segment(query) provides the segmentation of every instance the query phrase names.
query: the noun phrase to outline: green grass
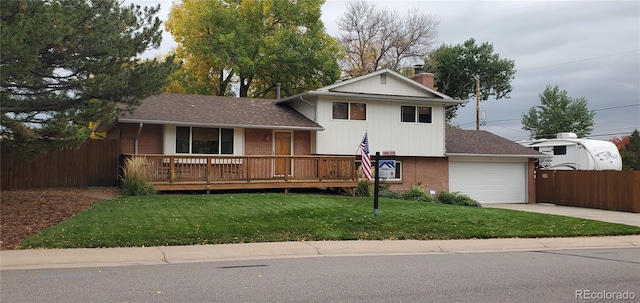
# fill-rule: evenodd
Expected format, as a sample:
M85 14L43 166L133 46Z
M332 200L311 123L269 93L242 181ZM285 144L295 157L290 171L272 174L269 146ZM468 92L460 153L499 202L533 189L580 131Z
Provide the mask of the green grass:
M22 242L21 248L36 248L119 247L206 244L318 240L445 239L492 238L517 237L560 237L640 234L640 227L631 226L567 217L488 208L469 207L380 198L379 215L377 219L372 216L372 198L304 194L224 194L220 195L159 195L139 197L124 197L100 203L66 221Z

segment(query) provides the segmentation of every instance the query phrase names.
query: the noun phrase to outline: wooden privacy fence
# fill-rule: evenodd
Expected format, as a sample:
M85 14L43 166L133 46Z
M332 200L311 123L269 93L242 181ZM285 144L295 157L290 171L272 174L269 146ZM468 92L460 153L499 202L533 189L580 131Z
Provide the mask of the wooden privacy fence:
M562 171L536 170L536 199L538 203L552 203L557 205L593 208L640 213L640 171Z
M1 158L0 177L1 181L0 185L2 190L63 187L112 186L118 185L119 161L119 148L117 140L88 140L79 149L67 148L30 158L24 158L17 155L2 154Z

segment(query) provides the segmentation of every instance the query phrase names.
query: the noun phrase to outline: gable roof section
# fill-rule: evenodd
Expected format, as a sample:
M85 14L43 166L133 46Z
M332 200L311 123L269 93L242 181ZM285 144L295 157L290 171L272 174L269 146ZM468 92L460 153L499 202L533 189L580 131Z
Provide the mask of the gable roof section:
M170 124L190 126L230 127L311 130L324 130L321 126L286 105L278 105L273 102L276 100L202 95L178 94L165 93L143 99L140 105L130 114L123 114L118 116L118 122L129 123Z
M468 130L446 129L446 155L481 156L525 157L528 158L541 158L547 156L532 149L511 141L507 139L486 131L480 130Z
M401 101L427 101L443 103L449 105L468 103L464 100L457 100L439 92L389 69L383 69L365 75L338 82L334 84L279 100L278 103L285 103L294 100L300 99L306 96L335 96L371 99ZM416 94L409 95L391 91L383 90L379 84L374 84L382 74L386 75L388 83L398 83L407 87Z

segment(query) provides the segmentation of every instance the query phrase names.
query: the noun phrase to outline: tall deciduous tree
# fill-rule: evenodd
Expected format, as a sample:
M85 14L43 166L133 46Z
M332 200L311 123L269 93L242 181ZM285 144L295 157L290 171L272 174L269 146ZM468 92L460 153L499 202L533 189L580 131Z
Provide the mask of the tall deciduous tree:
M428 55L425 61L425 70L434 73L436 79L435 84L438 91L460 100L468 100L476 95L476 77L480 82L480 101L488 100L491 96L496 99L509 98L509 94L512 90L511 81L516 73L514 60L500 58L499 54L494 53L493 45L487 42L477 45L472 37L460 45L443 45ZM447 121L455 117L457 108L452 108L447 111Z
M438 23L433 16L420 13L415 8L408 11L405 16L400 16L394 11L380 10L373 4L364 0L355 0L347 3L347 9L341 16L338 22L340 32L339 39L345 52L345 56L341 63L344 72L350 77L360 76L386 67L395 70L422 61L428 51L433 45L437 36L437 29Z
M54 0L50 1L28 0L14 0L2 2L1 19L1 80L0 95L2 100L1 111L1 130L2 152L32 154L69 145L77 145L89 136L88 126L90 121L104 121L114 118L117 109L130 109L138 104L141 99L160 92L174 66L172 61L140 60L136 56L151 47L158 47L161 40L160 20L154 16L159 11L159 7L143 8L136 6L120 7L119 0Z
M340 70L337 61L340 55L339 43L324 32L324 26L320 18L323 0L299 1L295 2L275 0L235 1L214 0L210 1L184 0L172 7L167 27L178 43L177 54L184 63L183 70L173 76L171 90L199 94L229 95L232 85L237 84L240 97L263 97L272 93L276 83L281 83L284 95L293 94L335 82L339 77Z
M522 115L522 128L530 132L530 139L551 138L555 138L557 133L564 132L573 132L579 137L584 137L590 134L593 129L595 112L588 110L587 99L582 97L576 99L569 97L565 90L560 90L557 85L554 86L547 86L545 90L540 96L540 106L530 108L527 113Z

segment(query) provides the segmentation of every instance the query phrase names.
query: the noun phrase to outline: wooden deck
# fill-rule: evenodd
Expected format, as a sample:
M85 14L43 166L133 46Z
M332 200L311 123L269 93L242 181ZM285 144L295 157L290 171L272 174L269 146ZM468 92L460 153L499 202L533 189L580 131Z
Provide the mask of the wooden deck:
M125 157L144 158L144 165L137 171L143 178L152 184L157 191L205 190L279 189L302 188L340 188L352 193L358 182L356 173L354 156L208 156L142 155L126 155Z

